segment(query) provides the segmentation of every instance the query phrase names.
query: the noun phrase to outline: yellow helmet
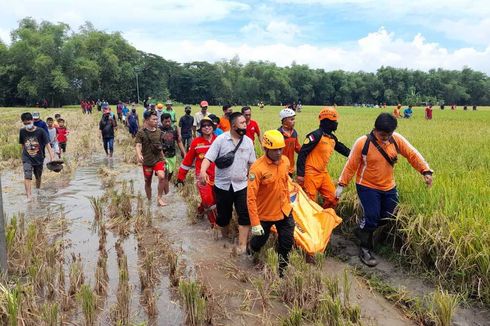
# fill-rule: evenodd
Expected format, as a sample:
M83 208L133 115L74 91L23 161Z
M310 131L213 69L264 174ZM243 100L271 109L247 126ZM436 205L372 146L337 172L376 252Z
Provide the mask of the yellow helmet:
M285 143L283 135L277 130L269 130L264 133L262 143L263 147L267 149L278 149L283 148L285 147Z
M332 121L337 121L338 119L338 114L335 108L333 107L323 107L319 114L319 120L321 121L325 119L328 119Z
M163 108L163 104L162 103L158 103L157 106L158 109L162 109Z

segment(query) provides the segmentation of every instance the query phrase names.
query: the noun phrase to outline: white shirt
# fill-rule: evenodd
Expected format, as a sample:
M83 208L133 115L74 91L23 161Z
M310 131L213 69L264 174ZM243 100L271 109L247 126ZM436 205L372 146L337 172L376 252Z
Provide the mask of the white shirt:
M200 122L204 117L208 117L210 114L207 110L205 115L201 112L203 111L198 111L200 112L195 113L194 118L193 126L198 127Z

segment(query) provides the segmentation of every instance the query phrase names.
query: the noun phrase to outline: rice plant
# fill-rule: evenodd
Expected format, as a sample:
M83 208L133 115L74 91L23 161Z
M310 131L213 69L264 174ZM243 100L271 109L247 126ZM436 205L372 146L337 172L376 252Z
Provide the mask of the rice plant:
M96 300L97 302L96 296L92 290L87 284L83 284L80 288L79 292L77 294L77 298L78 302L80 302L86 326L90 326L95 324L96 317Z
M433 293L432 310L431 314L433 318L438 326L450 326L452 318L459 303L460 299L458 295L454 295L450 294L446 291L440 289Z
M186 318L187 322L191 325L203 325L207 319L207 303L205 298L203 294L203 290L201 285L194 281L190 281L184 280L179 283L179 292L181 297L186 314Z
M18 324L20 315L22 298L22 292L21 287L18 283L15 287L9 288L0 283L0 290L3 297L6 303L6 312L9 326L17 326Z

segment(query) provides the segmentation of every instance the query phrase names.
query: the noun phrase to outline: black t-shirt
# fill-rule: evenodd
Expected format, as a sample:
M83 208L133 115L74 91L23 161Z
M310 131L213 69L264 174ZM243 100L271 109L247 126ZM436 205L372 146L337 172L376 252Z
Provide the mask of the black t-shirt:
M187 115L182 116L179 121L179 126L181 129L181 133L182 137L188 138L189 137L192 135L192 128L194 120L194 117L186 114Z
M163 152L165 156L166 157L171 158L169 157L174 157L176 154L176 142L178 139L178 135L177 130L171 127L167 128L159 127L162 132L162 138Z
M103 115L100 121L99 126L99 130L101 130L102 136L104 138L114 138L114 127L116 126L116 122L115 121L110 114L108 115Z
M45 156L44 151L45 146L49 143L49 137L47 133L41 128L37 128L33 131L29 131L24 128L21 128L19 134L19 144L23 144L22 159L23 162L31 163L33 165L43 165Z

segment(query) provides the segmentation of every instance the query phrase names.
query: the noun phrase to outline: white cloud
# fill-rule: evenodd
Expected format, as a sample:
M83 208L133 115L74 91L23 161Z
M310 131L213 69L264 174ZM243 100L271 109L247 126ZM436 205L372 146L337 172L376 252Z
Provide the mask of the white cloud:
M0 41L1 41L5 44L9 44L10 42L10 32L7 30L0 28Z
M298 25L292 24L285 21L279 21L273 20L264 24L257 22L252 22L248 24L241 28L241 32L247 36L254 39L256 41L270 41L285 42L287 43L293 41L296 36L300 34L300 29Z
M186 40L157 42L147 35L134 32L124 35L135 46L141 50L158 54L166 58L180 62L188 62L196 60L202 60L212 62L223 59L229 59L238 54L242 62L265 60L274 62L281 66L288 66L294 61L299 64L307 64L313 68L322 68L328 70L341 69L351 71L375 71L381 66L390 66L404 68L427 70L434 68L459 69L467 66L490 74L490 46L481 51L470 48L462 48L452 52L436 43L427 42L421 34L408 41L399 38L382 28L362 38L353 46L318 46L307 44L294 46L278 43L263 45L252 45L245 43L234 45L228 44L215 40L209 40L198 42Z

